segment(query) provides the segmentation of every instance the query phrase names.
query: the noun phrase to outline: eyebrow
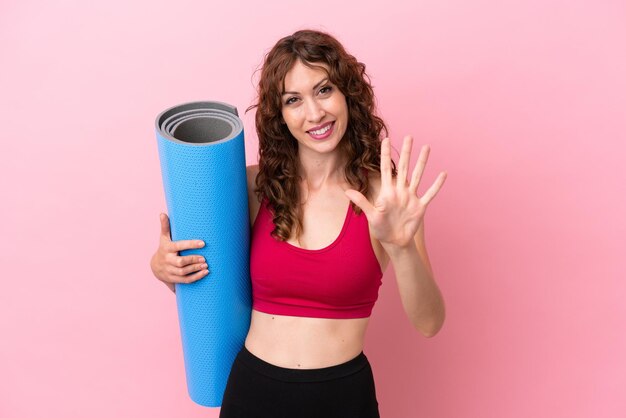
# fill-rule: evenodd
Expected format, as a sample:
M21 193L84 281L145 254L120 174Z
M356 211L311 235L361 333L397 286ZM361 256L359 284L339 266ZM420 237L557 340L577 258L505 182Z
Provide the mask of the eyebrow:
M318 88L321 84L328 80L328 77L326 77L313 86L312 90L314 90ZM283 95L288 94L298 94L298 92L292 92L285 91L281 94Z

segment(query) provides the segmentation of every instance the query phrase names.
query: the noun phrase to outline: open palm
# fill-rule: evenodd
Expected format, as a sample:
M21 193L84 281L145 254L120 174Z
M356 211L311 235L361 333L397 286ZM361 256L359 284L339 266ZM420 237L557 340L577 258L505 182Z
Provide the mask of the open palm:
M412 136L405 136L403 142L398 169L397 177L393 179L391 167L391 142L388 137L383 140L381 146L381 187L373 205L358 191L351 189L345 191L346 195L365 212L373 234L381 243L385 247L405 247L411 244L423 218L426 208L441 188L447 176L447 172L441 172L435 181L422 197L417 197L417 189L424 171L430 149L427 144L422 147L417 163L413 170L410 180L408 178L408 171L413 140Z

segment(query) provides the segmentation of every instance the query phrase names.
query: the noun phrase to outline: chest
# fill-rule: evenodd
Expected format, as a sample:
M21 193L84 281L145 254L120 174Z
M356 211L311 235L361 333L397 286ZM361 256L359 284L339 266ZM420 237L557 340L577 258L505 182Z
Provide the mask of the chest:
M370 234L365 214L356 215L347 203L342 222L332 235L330 241L320 242L321 248L304 248L287 241L275 240L270 234L274 227L270 213L262 207L253 229L251 238L250 265L255 308L265 312L294 314L295 310L304 316L329 317L368 317L372 307L378 296L378 290L381 284L382 272L372 247ZM317 234L309 236L321 236Z
M286 241L289 245L300 248L310 250L317 250L325 248L329 246L338 239L345 227L349 217L351 209L349 200L337 202L318 202L303 206L302 220L303 230L296 238L296 230L294 227L290 238Z

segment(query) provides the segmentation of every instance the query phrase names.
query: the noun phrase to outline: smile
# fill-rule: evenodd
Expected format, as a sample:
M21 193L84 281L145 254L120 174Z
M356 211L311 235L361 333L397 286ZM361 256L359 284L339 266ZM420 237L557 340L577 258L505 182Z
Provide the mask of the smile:
M320 129L307 131L308 134L315 139L324 139L331 135L333 131L334 125L334 121L326 124L321 127Z

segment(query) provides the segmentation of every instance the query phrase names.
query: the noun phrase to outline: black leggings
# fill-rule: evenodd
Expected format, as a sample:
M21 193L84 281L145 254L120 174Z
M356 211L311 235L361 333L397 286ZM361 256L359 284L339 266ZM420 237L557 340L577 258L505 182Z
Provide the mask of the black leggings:
M219 418L380 418L372 370L369 362L363 351L356 357L344 363L328 367L315 369L294 369L280 367L264 361L251 353L244 346L235 359L226 386Z

